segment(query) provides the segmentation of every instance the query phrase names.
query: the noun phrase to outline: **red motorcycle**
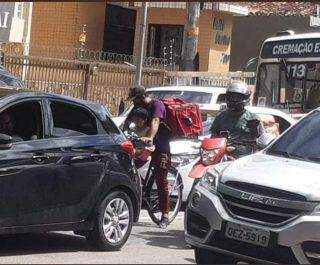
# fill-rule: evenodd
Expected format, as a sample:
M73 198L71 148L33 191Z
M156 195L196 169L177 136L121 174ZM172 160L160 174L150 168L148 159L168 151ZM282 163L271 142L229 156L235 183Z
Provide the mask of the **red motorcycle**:
M195 180L194 184L201 178L206 170L213 165L223 162L228 161L232 161L236 159L232 156L228 154L236 149L232 146L227 146L227 138L223 137L218 137L216 138L207 138L203 140L200 149L200 159L197 164L194 165L190 173L189 172L189 177Z
M274 138L270 133L265 133L259 137L255 137L258 133L257 129L259 125L260 121L258 120L251 120L247 122L252 136L251 138L257 140L236 140L230 136L229 132L225 131L220 133L219 137L212 138L208 138L204 139L201 145L200 150L200 159L197 164L195 164L189 175L190 178L194 179L194 183L193 186L200 180L208 168L219 163L228 161L232 161L239 158L239 153L237 153L238 148L241 147L246 148L246 152L248 155L256 152L262 149L268 145Z

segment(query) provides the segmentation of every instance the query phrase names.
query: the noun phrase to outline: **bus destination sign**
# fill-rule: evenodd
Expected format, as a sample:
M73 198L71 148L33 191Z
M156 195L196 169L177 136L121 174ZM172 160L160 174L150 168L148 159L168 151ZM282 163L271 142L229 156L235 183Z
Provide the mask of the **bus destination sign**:
M292 58L315 57L320 57L320 38L318 39L296 39L280 41L266 42L263 46L261 53L261 59L276 58Z

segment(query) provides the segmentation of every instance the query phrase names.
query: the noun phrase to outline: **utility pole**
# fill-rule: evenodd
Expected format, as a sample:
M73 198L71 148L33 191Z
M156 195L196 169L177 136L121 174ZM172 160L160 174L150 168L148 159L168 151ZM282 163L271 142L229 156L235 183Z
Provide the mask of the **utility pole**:
M147 6L148 2L142 2L142 11L141 18L142 24L141 22L140 44L138 58L136 64L136 70L135 81L135 85L141 85L142 70L144 58L144 48L146 31L147 11Z
M181 71L194 71L194 60L198 50L198 43L199 29L198 25L200 14L200 2L186 2L187 14L187 22L185 26L184 35L182 55Z

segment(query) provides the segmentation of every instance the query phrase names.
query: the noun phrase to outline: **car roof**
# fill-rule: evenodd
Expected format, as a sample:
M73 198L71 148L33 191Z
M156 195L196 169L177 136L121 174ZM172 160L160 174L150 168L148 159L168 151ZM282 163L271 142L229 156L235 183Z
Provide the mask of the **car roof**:
M288 114L280 110L276 109L269 108L265 107L247 106L245 108L249 111L253 113L258 114L275 115L283 118L292 124L298 122ZM217 112L217 109L212 107L208 107L210 108L206 108L202 109L202 111L207 112Z
M264 114L275 115L281 117L285 119L291 123L295 123L297 121L288 114L283 111L276 109L264 107L250 106L246 106L246 109L251 112L258 114Z
M148 88L147 91L187 91L196 92L215 93L224 93L226 92L226 88L224 87L217 87L211 86L213 87L205 86L207 87L203 86L161 86L163 87L158 87Z
M36 97L39 98L45 98L58 99L66 101L70 101L68 102L86 106L93 110L96 114L101 115L103 111L107 111L108 115L110 115L109 111L103 105L95 103L85 100L75 98L68 96L51 93L39 92L31 91L27 89L22 89L4 88L0 87L0 102L3 102L3 104L14 101L22 99L28 99Z

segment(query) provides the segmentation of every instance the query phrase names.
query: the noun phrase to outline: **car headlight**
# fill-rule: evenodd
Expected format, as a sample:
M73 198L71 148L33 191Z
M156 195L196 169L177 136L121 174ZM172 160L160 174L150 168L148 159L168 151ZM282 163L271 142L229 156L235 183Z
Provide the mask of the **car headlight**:
M179 167L184 166L189 164L193 161L199 156L197 155L174 155L176 156L172 156L171 161L172 166L175 167Z
M201 186L211 191L216 191L217 189L219 174L216 170L212 169L209 169L204 175L201 179L200 182L200 186Z
M215 148L217 149L209 150L201 149L201 158L204 165L209 165L214 163L217 155L219 154L221 150L220 148Z

